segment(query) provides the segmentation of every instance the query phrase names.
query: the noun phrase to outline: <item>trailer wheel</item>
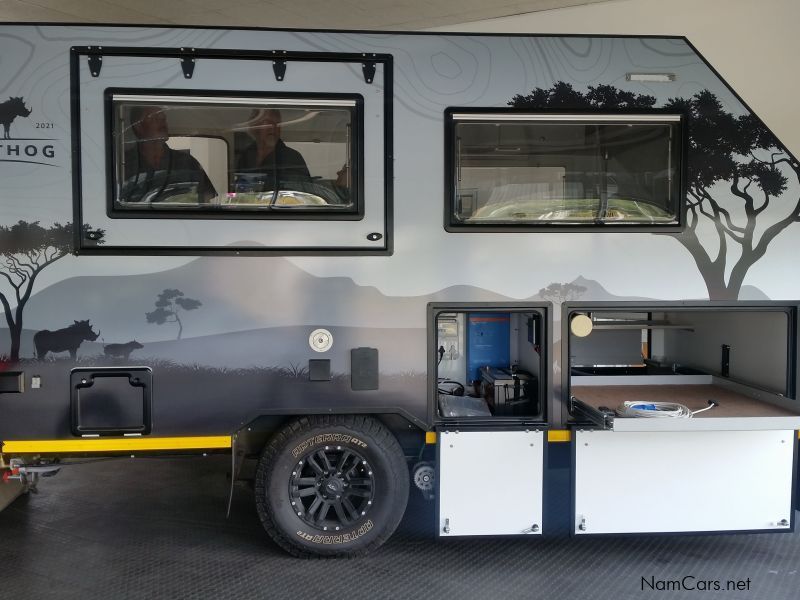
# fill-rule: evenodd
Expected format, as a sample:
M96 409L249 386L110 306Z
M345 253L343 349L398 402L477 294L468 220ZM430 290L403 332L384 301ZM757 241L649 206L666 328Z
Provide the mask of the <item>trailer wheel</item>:
M288 424L273 437L262 452L255 478L255 493L257 510L264 528L276 543L291 554L301 557L343 555L352 556L365 554L385 542L398 526L406 506L409 489L409 473L403 452L394 435L374 418L359 416L324 416L299 419Z

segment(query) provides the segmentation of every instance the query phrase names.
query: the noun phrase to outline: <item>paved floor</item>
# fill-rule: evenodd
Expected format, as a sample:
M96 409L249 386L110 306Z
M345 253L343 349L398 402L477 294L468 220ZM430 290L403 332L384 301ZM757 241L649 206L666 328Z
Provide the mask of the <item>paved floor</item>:
M41 483L39 494L21 498L0 514L0 599L68 599L271 598L475 598L530 599L721 598L800 599L800 533L693 537L514 539L433 540L433 507L414 494L401 528L382 549L363 559L298 560L285 555L262 533L248 487L237 487L231 520L225 518L227 458L219 456L206 458L118 460L81 465ZM643 577L654 582L679 579L693 575L696 587L701 580L719 580L723 588L728 580L749 580L749 591L655 591L642 584Z

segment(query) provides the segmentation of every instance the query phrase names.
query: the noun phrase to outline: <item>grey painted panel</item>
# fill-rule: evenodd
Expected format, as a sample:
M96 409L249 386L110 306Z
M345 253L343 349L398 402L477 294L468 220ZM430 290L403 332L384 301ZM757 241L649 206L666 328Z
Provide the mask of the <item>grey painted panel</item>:
M721 348L723 344L730 345L730 377L753 386L780 393L786 394L788 334L787 314L778 311L766 312L743 311L735 312L705 312L699 313L664 313L670 323L691 325L694 331L670 330L664 332L664 355L667 363L675 362L713 373L720 373L721 361Z
M528 341L527 319L529 315L525 313L520 313L519 318L519 326L516 334L519 351L519 366L523 369L539 377L541 373L540 364L540 354L536 352L533 344Z
M281 82L275 81L270 61L219 59L200 59L191 79L184 79L176 59L112 56L104 58L100 77L93 77L85 60L80 66L83 220L94 228L105 229L104 246L222 247L227 246L325 248L383 247L384 241L369 242L366 235L375 232L385 236L384 152L383 65L378 65L375 83L367 85L360 70L351 63L307 62L291 63L291 79ZM107 124L104 111L104 92L109 87L141 88L143 94L163 88L177 89L201 95L203 90L229 90L233 92L262 92L267 96L290 92L360 94L364 99L364 179L365 217L359 221L245 219L241 220L189 219L113 219L106 215L108 190L105 169L107 153Z
M588 336L582 338L571 336L570 349L571 355L570 360L571 366L634 365L642 365L642 337L641 330L635 329L633 330L595 330Z

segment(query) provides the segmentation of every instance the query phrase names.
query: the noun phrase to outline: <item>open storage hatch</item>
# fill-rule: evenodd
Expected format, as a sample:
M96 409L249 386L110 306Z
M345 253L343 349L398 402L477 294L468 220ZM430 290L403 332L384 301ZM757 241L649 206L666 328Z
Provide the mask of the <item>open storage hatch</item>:
M437 468L438 535L443 536L538 534L542 533L542 513L548 383L549 304L458 304L429 304L428 319L429 368L430 378L429 411L439 433Z
M795 430L800 429L800 408L796 396L797 306L769 302L726 304L710 303L574 303L564 306L564 371L561 378L569 414L574 429L574 530L576 534L764 530L794 529L792 504L797 443Z

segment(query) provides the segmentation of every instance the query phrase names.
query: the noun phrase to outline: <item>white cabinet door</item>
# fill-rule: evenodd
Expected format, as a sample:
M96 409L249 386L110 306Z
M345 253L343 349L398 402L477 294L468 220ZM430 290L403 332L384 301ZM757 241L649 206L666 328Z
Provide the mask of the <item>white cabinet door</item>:
M545 439L542 431L479 431L457 432L440 432L438 468L439 488L439 536L456 536L540 534L542 530L543 457Z
M795 431L759 431L642 432L578 431L575 435L575 517L574 530L575 534L768 530L789 529L792 516L792 485Z

